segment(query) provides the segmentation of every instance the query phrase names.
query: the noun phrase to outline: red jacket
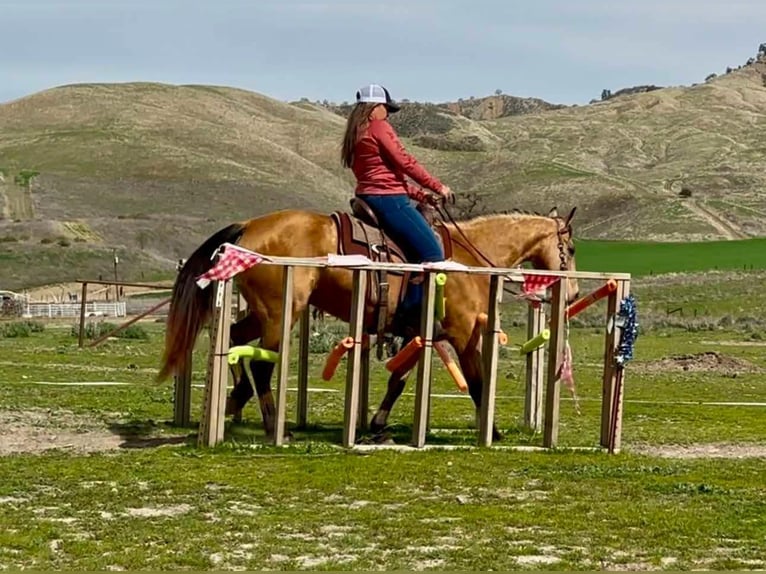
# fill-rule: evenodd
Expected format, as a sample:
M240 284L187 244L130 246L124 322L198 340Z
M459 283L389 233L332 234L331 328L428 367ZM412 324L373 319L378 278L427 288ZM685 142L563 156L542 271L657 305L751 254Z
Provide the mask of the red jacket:
M426 192L408 183L406 175L422 186L438 193L442 187L442 183L426 171L412 156L407 153L390 124L387 120L370 120L367 128L356 143L352 170L357 180L356 194L398 194L405 193L417 201L422 201L426 196Z

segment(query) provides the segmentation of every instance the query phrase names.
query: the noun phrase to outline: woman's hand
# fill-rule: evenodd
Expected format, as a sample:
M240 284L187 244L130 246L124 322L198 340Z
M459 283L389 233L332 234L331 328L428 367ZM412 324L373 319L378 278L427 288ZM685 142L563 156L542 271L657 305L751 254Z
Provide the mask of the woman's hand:
M442 185L442 186L439 192L446 200L449 200L453 195L453 193L451 189L446 185Z

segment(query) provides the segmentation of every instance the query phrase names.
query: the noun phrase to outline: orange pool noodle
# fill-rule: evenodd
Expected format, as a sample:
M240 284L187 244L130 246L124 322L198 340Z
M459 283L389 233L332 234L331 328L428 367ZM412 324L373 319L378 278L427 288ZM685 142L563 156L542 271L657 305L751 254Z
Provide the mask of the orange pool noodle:
M488 321L488 315L482 312L478 314L477 319L478 323L480 323L483 328L486 328ZM508 341L507 334L503 331L499 329L498 336L498 341L500 345L506 345Z
M349 336L341 340L328 355L322 374L323 380L328 381L332 378L344 354L354 346L354 339Z
M589 294L582 297L567 307L566 312L566 317L571 318L595 302L617 289L617 282L613 279L609 279L606 283Z
M436 350L448 371L452 377L457 387L461 392L465 392L467 389L467 384L462 372L449 353L445 346L447 344L443 341L439 341L433 344Z
M416 336L411 341L386 363L386 368L389 372L393 372L402 370L406 367L412 368L417 359L419 353L423 346L423 341L420 336Z

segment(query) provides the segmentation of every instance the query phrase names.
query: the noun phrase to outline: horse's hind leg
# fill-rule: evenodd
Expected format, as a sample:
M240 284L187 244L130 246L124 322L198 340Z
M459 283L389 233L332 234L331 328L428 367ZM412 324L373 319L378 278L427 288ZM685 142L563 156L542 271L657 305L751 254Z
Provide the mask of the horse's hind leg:
M225 416L233 415L237 416L241 415L241 411L253 395L253 389L243 367L239 379L235 382L233 390L227 400ZM230 329L231 344L235 346L247 344L261 336L261 331L260 324L255 315L250 313L232 325Z

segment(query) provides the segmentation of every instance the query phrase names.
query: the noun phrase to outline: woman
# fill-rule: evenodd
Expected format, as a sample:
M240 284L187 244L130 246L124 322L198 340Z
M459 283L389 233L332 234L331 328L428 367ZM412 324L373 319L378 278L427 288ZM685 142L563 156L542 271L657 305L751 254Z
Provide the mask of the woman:
M388 91L380 85L370 83L356 92L356 104L349 116L342 144L341 157L344 167L351 168L357 180L355 194L368 204L375 213L382 228L405 252L409 262L419 263L445 260L443 250L434 233L410 199L420 202L433 201L433 195L407 183L407 175L422 187L432 191L445 200L452 195L450 188L428 173L404 148L387 119L389 114L399 111L399 106L392 101ZM419 326L422 281L409 284L405 298L398 307L394 322L394 329ZM437 323L436 333L441 330Z

